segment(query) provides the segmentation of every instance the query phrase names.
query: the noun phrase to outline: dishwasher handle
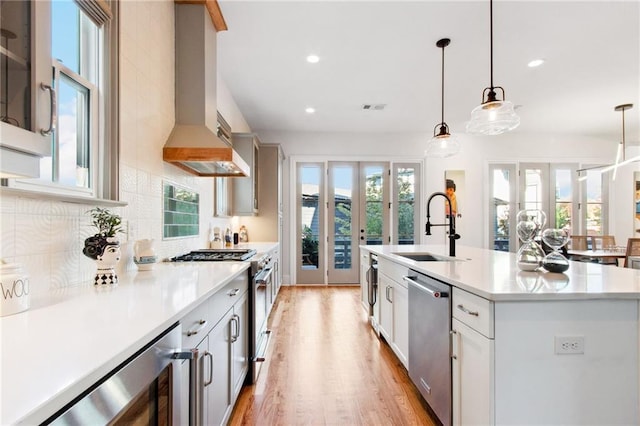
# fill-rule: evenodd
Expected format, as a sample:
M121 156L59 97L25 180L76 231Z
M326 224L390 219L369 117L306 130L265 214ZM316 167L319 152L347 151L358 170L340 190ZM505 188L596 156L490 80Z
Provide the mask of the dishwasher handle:
M426 283L416 281L417 276L410 276L406 275L408 276L403 276L403 280L407 281L409 283L415 285L419 289L428 293L435 298L448 298L450 293L433 288Z

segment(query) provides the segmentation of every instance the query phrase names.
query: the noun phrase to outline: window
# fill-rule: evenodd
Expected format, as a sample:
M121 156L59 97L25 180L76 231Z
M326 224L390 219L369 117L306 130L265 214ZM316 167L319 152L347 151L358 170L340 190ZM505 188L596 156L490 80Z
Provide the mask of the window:
M42 9L34 19L47 19L51 26L50 46L42 51L49 52L50 58L43 58L37 55L34 60L52 64L50 85L54 88L57 97L55 112L52 116L54 128L51 141L51 155L40 158L40 177L36 179L25 179L9 181L8 185L18 188L72 195L115 199L117 195L117 87L112 82L117 82L117 30L110 7L115 7L118 2L98 1L57 0L49 2L50 7Z

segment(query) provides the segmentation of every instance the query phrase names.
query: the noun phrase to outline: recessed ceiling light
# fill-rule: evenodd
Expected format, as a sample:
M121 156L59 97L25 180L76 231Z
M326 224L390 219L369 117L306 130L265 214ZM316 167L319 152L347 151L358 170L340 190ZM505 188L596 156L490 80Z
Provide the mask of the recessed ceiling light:
M545 62L543 59L537 59L533 60L528 63L528 67L535 68L533 67L537 67L541 65Z
M320 59L317 55L310 55L305 59L310 63L318 63Z
M305 110L306 113L311 114L315 113L315 108L311 107L307 107Z

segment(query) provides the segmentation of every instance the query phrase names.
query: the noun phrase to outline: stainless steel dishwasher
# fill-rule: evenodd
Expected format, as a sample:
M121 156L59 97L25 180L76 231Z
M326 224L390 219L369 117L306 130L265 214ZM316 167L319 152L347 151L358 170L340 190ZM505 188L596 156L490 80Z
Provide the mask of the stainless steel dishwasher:
M410 269L405 279L409 284L408 290L409 302L409 376L433 411L445 426L451 425L452 419L452 367L450 355L451 307L451 286Z

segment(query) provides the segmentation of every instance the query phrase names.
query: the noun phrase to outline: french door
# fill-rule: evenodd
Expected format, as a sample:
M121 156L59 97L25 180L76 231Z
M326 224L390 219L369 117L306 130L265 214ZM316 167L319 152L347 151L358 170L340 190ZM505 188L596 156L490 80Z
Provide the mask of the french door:
M389 162L344 162L332 161L325 163L297 163L297 214L298 220L297 275L296 282L302 284L350 284L359 283L359 244L388 244L390 240L390 201Z
M495 250L516 252L519 247L515 231L516 227L515 219L518 211L525 209L535 209L543 211L546 215L546 221L545 228L560 228L574 234L579 232L579 203L577 175L577 164L535 163L520 163L516 169L516 164L490 164L489 169L490 186L489 245Z

